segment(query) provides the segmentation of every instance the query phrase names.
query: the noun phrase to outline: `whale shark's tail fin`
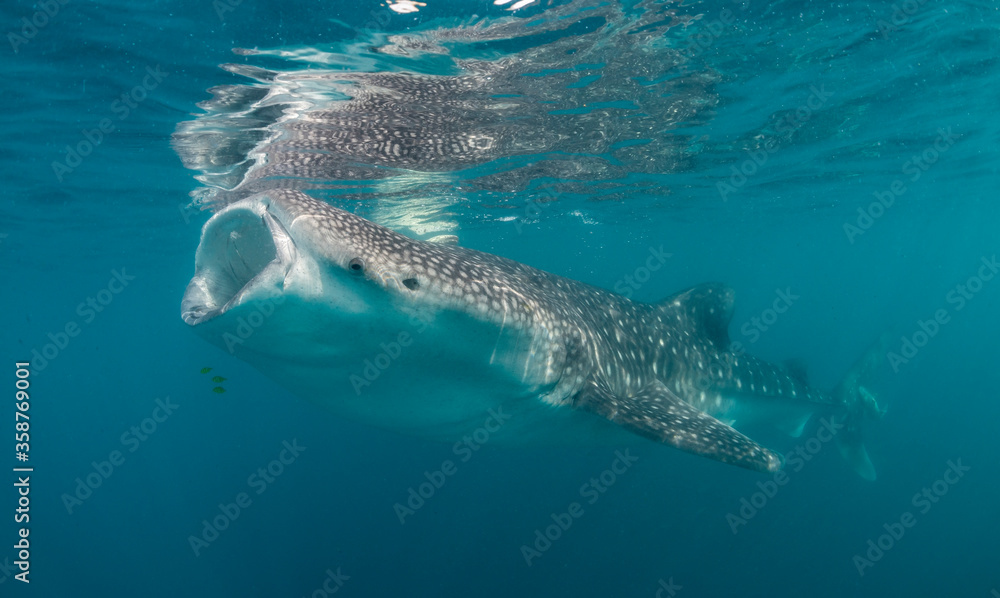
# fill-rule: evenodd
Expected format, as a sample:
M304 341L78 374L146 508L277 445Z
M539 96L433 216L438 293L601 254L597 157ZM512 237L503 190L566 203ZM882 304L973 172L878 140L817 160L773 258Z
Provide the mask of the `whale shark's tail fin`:
M870 386L879 370L879 366L884 358L889 342L889 334L883 334L852 367L834 390L834 396L845 407L845 412L834 419L841 421L844 427L836 436L838 449L843 457L862 478L871 481L876 480L876 472L863 442L864 427L868 421L881 418L885 411L879 404Z

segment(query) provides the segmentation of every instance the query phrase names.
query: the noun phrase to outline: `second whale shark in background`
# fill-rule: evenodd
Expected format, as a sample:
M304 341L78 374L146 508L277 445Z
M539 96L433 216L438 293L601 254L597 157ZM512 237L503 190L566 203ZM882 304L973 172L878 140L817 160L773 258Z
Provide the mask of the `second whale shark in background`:
M796 434L814 414L825 414L845 457L863 478L875 479L875 470L861 442L862 423L881 414L865 382L879 361L880 351L869 351L830 394L810 387L799 369L732 352L728 332L733 310L733 291L720 284L702 284L650 305L497 256L457 246L415 240L293 190L271 190L228 205L205 223L195 262L195 273L182 300L182 318L216 344L226 348L290 389L345 416L377 426L451 441L481 424L487 412L499 416L491 441L525 444L576 441L600 443L622 442L630 433L716 460L760 471L779 471L783 458L733 427L767 422Z

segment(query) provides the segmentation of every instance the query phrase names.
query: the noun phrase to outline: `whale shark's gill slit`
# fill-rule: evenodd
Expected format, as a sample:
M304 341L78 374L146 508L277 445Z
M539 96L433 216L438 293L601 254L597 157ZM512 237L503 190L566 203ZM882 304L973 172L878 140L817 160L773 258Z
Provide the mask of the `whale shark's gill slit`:
M507 316L507 307L505 302L503 302L503 307L504 307L500 329L497 336L497 339L490 358L490 365L494 364L498 348L502 338L505 328Z

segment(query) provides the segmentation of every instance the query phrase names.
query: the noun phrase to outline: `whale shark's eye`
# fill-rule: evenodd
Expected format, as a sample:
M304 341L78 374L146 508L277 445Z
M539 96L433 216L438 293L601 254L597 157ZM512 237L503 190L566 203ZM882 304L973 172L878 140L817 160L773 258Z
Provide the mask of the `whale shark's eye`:
M348 265L349 269L354 273L359 274L364 271L364 261L360 258L354 258L350 260Z
M403 280L402 279L402 284L406 287L411 290L417 290L419 287L419 282L414 278L408 278Z

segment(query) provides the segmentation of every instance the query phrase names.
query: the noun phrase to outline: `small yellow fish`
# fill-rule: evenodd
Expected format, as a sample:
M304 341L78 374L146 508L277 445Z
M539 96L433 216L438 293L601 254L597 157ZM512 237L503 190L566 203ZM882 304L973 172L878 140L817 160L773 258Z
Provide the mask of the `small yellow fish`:
M216 376L212 378L212 382L219 383L223 382L227 379L221 376Z
M205 374L211 371L213 369L209 367L203 367L200 371L201 374Z
M226 390L220 386L218 386L211 389L215 392L220 394L226 392Z

